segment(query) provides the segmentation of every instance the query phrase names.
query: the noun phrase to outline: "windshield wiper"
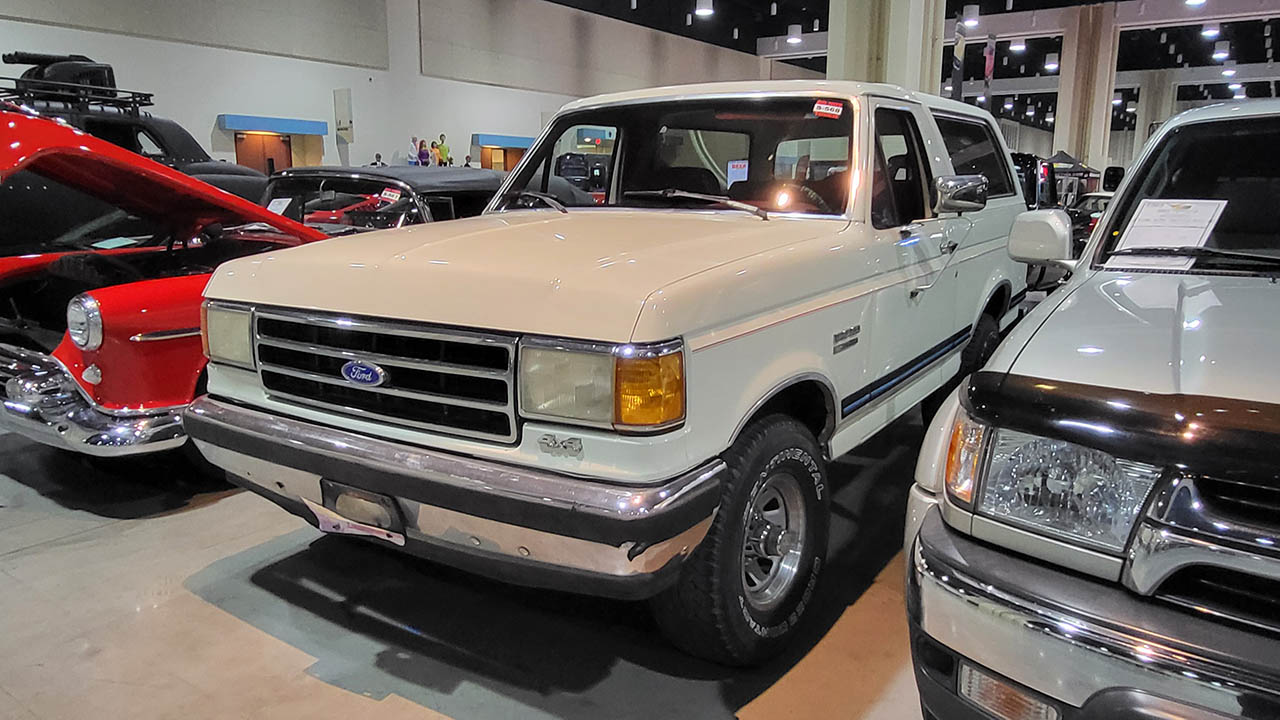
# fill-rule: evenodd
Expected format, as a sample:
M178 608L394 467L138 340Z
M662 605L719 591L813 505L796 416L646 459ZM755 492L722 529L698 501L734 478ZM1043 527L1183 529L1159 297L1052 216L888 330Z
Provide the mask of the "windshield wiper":
M757 215L763 220L769 220L768 212L758 206L732 199L726 196L691 192L673 188L658 190L646 190L628 191L622 194L625 197L678 198L693 199L716 203Z
M1272 265L1280 265L1280 256L1262 255L1204 247L1190 246L1156 246L1150 247L1129 248L1113 251L1109 256L1135 256L1139 257L1162 256L1237 260Z
M513 190L503 194L501 200L504 201L511 198L517 198L524 197L533 198L541 201L551 208L563 213L568 214L567 208L553 196L549 194L525 189Z

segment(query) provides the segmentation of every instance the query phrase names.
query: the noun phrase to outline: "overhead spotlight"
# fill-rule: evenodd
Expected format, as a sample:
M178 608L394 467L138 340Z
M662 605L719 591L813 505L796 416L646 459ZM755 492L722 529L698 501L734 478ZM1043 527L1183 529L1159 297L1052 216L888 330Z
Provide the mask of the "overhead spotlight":
M1026 38L1018 38L1010 41L1009 50L1015 53L1021 53L1026 51Z
M630 0L630 9L634 11L635 10L637 9L637 4L638 0Z
M1034 116L1036 112L1036 108L1033 106L1027 106L1025 115L1030 116Z
M1112 104L1116 107L1124 103L1123 98L1121 93L1115 93L1112 100Z
M979 95L976 100L977 103L985 103L987 99L985 95Z
M770 16L776 16L778 11L778 7L777 2L772 2L770 5Z
M1049 113L1045 118L1045 122L1049 124L1053 124L1055 120L1055 116L1053 113Z
M1185 5L1194 7L1203 6L1206 2L1206 0L1185 0Z
M740 36L739 33L739 29L735 26L732 31L732 36L734 40L738 40Z
M799 24L792 24L788 26L788 30L786 38L786 42L789 44L798 44L802 42L802 26Z
M813 32L820 32L820 18L815 18L813 22Z
M1239 90L1234 93L1233 98L1238 100L1247 99L1247 95L1243 89Z
M690 12L690 14L686 14L686 23L687 27L692 25L693 16Z
M1214 39L1220 36L1220 24L1215 22L1216 23L1208 23L1202 26L1201 33L1202 36L1209 39Z
M980 6L977 4L965 4L962 11L961 21L964 26L968 28L973 28L979 25Z
M707 17L714 14L713 0L696 0L694 14L700 17Z
M1130 101L1126 104L1125 111L1128 113L1137 113L1137 105L1136 101Z
M1011 111L1014 107L1014 103L1012 99L1006 99L1003 105L1003 109L1006 111Z
M1234 77L1237 72L1235 65L1237 63L1233 60L1225 61L1221 74L1225 77Z
M1214 46L1214 51L1212 55L1212 59L1219 61L1226 60L1230 55L1230 45L1229 41L1217 41Z
M1233 82L1228 85L1228 89L1234 91L1238 91L1242 89L1243 85L1237 82Z
M1049 72L1056 72L1059 68L1059 55L1056 53L1050 53L1046 55L1044 67L1045 70Z
M953 85L949 84L948 84L943 87L944 92L951 92L953 89Z

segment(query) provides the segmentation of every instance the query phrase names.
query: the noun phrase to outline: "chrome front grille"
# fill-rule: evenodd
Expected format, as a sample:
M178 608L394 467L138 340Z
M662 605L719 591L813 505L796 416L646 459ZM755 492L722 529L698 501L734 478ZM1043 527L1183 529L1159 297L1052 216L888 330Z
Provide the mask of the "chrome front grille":
M259 309L255 314L255 348L260 379L269 397L364 419L472 438L513 443L517 436L514 390L515 337L336 315ZM377 365L386 375L378 386L354 383L345 378L341 369L352 362Z
M1123 579L1131 589L1212 617L1280 633L1280 509L1280 490L1264 485L1206 478L1176 477L1157 491L1132 543Z

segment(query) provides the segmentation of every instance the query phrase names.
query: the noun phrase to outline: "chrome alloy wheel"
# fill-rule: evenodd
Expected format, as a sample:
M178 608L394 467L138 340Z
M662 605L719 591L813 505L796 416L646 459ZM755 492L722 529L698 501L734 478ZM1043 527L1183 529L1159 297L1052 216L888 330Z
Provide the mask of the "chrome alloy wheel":
M768 611L786 596L798 575L805 534L805 507L800 485L793 475L783 472L771 475L755 488L746 517L746 528L742 554L742 579L748 602L757 610Z

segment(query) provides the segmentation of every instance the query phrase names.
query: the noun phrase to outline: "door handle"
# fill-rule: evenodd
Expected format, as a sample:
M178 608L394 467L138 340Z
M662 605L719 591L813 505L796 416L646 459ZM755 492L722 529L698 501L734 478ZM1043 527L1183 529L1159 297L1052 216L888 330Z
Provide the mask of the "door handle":
M940 245L940 249L943 254L950 254L955 252L959 245L959 243L955 241L943 240Z
M923 229L923 224L919 223L912 223L900 227L899 231L902 237L906 238L916 234Z

